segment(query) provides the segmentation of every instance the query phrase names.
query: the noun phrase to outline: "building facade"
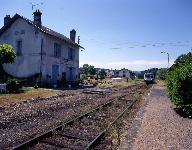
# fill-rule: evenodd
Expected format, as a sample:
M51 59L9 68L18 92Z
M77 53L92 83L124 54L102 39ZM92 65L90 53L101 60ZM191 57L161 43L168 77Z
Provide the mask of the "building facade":
M4 26L0 30L0 44L8 44L12 45L17 55L16 61L12 64L5 64L3 65L5 72L14 77L19 78L27 78L39 74L42 82L52 83L56 83L61 80L64 80L70 82L75 82L79 81L79 48L84 48L75 42L76 36L76 32L74 29L70 31L70 36L69 38L42 25L41 21L41 17L42 13L37 9L33 14L35 19L32 21L21 16L17 14L11 18L8 14L4 19Z
M110 69L112 70L107 69L106 71L107 77L114 78L118 78L118 77L131 79L132 77L131 78L132 74L132 71L131 71L127 69L124 68L120 70L115 70L117 69L114 70Z
M115 74L113 70L112 69L109 69L105 70L107 77L110 78L114 77Z
M127 78L130 79L131 78L130 75L130 70L124 68L120 70L119 71L119 77Z

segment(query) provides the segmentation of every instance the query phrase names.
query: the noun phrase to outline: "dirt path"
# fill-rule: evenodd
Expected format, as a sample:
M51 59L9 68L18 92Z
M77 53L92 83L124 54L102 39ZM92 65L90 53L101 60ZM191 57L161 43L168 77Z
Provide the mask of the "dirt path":
M145 105L138 113L127 133L126 132L127 136L124 142L121 143L120 149L146 150L192 150L192 119L183 118L176 114L173 109L174 107L166 95L165 88L159 85L154 85L149 96L148 97Z

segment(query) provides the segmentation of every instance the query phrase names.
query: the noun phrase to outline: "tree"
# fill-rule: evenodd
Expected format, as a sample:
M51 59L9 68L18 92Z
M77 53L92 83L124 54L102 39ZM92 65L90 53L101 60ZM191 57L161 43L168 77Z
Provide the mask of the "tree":
M90 65L89 68L89 74L91 75L95 75L96 73L96 68L95 70L94 66Z
M12 46L8 44L2 44L4 45L0 45L0 63L1 65L5 63L13 63L16 58L16 53L14 51Z
M3 66L1 66L5 63L13 63L16 58L16 53L14 51L12 46L7 44L2 44L4 45L0 45L0 78L3 79L5 78L3 76L5 73L3 69Z
M190 53L180 55L174 62L175 63L171 66L170 71L175 69L177 67L187 63L188 64L192 63L192 52L188 52Z
M176 105L177 109L178 109L185 114L192 117L192 64L188 64L186 63L184 64L174 68L175 69L170 72L169 73L166 80L166 84L168 93L172 102Z
M104 69L102 69L99 71L99 75L101 79L104 79L106 76L107 75Z
M189 53L180 55L175 61L174 63L169 70L169 73L166 80L166 84L169 96L179 110L180 111L184 114L191 117L192 115L192 98L191 100L192 94L192 54L190 51Z
M94 66L86 64L84 64L83 67L83 73L87 75L95 75L96 73L96 68L95 70Z
M83 67L83 73L87 75L88 75L89 69L89 65L88 64L84 64Z
M190 51L189 53L180 55L174 62L177 66L181 64L188 63L192 63L192 54Z
M166 79L168 73L166 68L162 68L157 71L157 75L159 79L164 80Z

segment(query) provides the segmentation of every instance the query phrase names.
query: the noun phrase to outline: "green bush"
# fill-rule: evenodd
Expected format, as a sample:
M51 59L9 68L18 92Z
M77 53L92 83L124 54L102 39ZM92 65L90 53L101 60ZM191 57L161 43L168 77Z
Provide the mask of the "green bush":
M167 83L167 89L172 102L176 105L176 107L183 111L183 112L187 114L185 115L192 116L192 65L191 63L189 64L184 64L175 68L174 70L170 72L168 76L166 81Z
M6 83L7 84L7 88L8 92L12 93L15 92L19 92L19 90L22 86L17 80L13 79L9 79Z
M104 69L101 69L99 72L100 79L105 79L106 75L107 75Z
M162 68L157 71L157 75L158 79L163 80L165 80L167 76L168 73L167 68Z

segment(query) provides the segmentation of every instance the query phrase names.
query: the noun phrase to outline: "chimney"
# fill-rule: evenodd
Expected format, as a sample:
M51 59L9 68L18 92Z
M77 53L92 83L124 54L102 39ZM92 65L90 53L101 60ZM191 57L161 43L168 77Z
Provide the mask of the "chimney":
M33 13L34 17L34 24L39 27L41 27L41 16L42 14L39 9L37 10Z
M4 26L8 25L11 20L11 19L10 15L6 15L4 18Z
M70 31L70 39L74 42L75 42L76 36L76 31L74 29Z

